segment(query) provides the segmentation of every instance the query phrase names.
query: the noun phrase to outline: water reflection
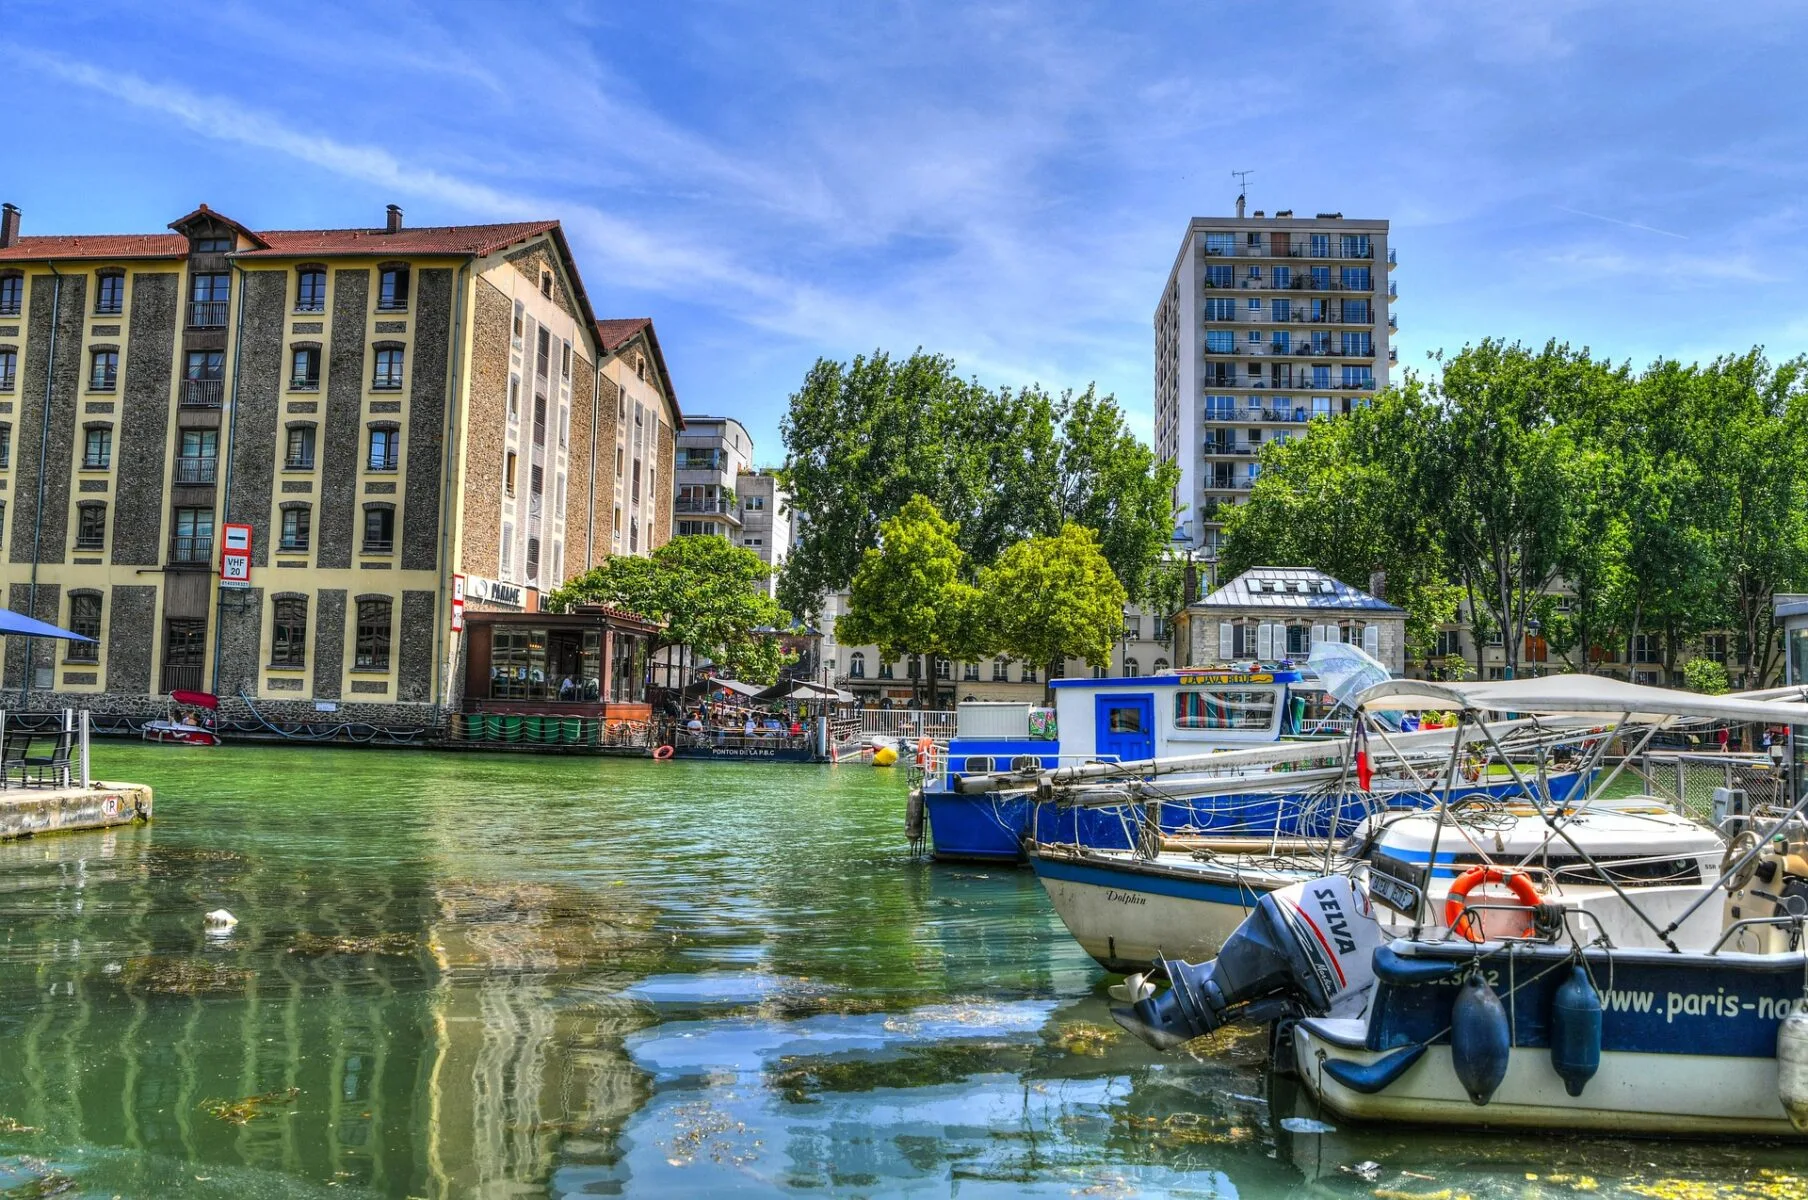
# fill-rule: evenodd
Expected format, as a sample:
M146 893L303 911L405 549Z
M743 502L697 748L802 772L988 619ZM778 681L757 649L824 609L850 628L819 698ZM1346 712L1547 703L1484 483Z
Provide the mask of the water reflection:
M1107 1014L1100 975L1058 927L1032 877L1017 872L924 867L907 861L893 786L876 771L462 758L409 754L157 750L106 746L102 769L159 788L157 824L0 846L0 1193L60 1171L87 1194L134 1196L493 1196L770 1191L1215 1195L1469 1196L1548 1200L1591 1191L1672 1198L1789 1196L1793 1156L1787 1149L1373 1132L1289 1133L1284 1118L1317 1115L1260 1070L1260 1037L1216 1045L1196 1058L1157 1056L1117 1033ZM226 937L208 937L199 915L224 906L241 920ZM1347 1168L1377 1161L1372 1181Z

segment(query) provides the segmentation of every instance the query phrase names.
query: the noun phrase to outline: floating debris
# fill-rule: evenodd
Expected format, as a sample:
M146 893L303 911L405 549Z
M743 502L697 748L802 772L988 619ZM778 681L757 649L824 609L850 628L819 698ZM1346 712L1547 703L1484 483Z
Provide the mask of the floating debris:
M229 911L224 909L216 909L205 914L203 921L204 927L211 930L217 930L230 929L238 924L238 918Z
M10 1117L0 1115L0 1134L20 1134L41 1132L38 1127L30 1126Z
M241 1126L266 1114L266 1110L276 1106L291 1104L300 1096L301 1091L297 1086L286 1089L269 1091L234 1101L214 1100L204 1101L201 1107L210 1115L227 1123Z
M47 1173L0 1192L0 1196L10 1200L37 1200L66 1194L77 1188L76 1179L58 1170L49 1170Z
M1363 1181L1369 1183L1374 1183L1378 1181L1381 1167L1377 1161L1368 1160L1354 1164L1344 1164L1339 1168L1342 1172L1354 1175Z
M294 934L287 953L308 956L350 955L371 955L404 957L412 955L420 943L417 934L401 932L359 936L345 935L327 935L308 932Z
M1067 1053L1089 1057L1103 1057L1108 1046L1121 1038L1121 1030L1089 1022L1072 1022L1058 1026L1049 1040L1054 1047Z
M128 991L162 992L174 996L193 996L242 991L251 980L251 972L242 967L233 967L199 958L174 958L158 954L149 954L127 960L118 977Z
M1326 1134L1336 1132L1335 1126L1311 1118L1292 1116L1281 1119L1280 1125L1287 1132L1299 1134Z

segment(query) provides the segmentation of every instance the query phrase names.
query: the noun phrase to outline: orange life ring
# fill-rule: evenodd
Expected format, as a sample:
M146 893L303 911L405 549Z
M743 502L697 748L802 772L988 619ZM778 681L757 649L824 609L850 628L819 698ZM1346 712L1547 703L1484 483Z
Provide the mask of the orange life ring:
M669 744L662 745L655 749L652 756L655 761L665 761L671 759L675 753L675 747Z
M919 768L927 770L933 759L933 740L927 736L922 736L916 744L916 763Z
M1476 887L1483 884L1505 883L1520 903L1529 909L1535 909L1541 902L1529 876L1524 872L1505 870L1491 866L1477 866L1466 871L1454 882L1447 896L1444 918L1452 931L1472 942L1480 943L1486 939L1476 914L1464 912L1466 896Z

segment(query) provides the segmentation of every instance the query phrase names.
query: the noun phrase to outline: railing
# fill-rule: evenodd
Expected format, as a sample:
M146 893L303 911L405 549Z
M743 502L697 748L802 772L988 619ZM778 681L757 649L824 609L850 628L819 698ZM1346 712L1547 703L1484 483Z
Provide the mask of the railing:
M651 749L654 743L652 726L647 722L572 716L560 714L473 713L453 714L449 723L450 739L457 742L502 745L520 745L573 748Z
M701 499L680 497L675 500L674 511L680 513L690 513L727 514L734 511L734 506L725 499Z
M12 391L16 384L16 373L7 373L5 374L0 374L0 391Z
M1397 266L1397 249L1391 248L1387 251L1386 261L1389 267Z
M1698 819L1712 820L1713 790L1719 788L1744 789L1750 807L1784 803L1784 772L1762 754L1677 752L1646 752L1632 761L1632 769L1639 775L1647 792L1671 802L1682 812ZM1697 732L1704 744L1713 744L1714 731Z
M188 306L188 314L187 327L192 328L223 328L227 325L228 301L191 301Z
M387 555L393 553L394 544L393 538L383 539L366 538L362 543L360 553L370 555ZM530 562L530 574L533 566Z
M391 373L374 376L371 385L372 390L383 391L396 391L402 389L402 379L400 373Z
M290 380L289 388L293 391L318 391L320 386L319 377L295 377Z
M174 563L189 564L211 564L213 557L213 540L211 535L203 536L175 535L170 540L170 561Z
M1374 258L1373 241L1346 252L1339 238L1333 238L1328 244L1320 243L1316 248L1310 240L1291 241L1277 246L1270 238L1264 237L1255 245L1245 243L1228 250L1207 246L1205 252L1208 257L1311 258L1370 260Z
M175 482L182 484L212 484L216 481L217 457L178 457L176 461Z
M936 739L946 739L954 736L957 723L957 712L947 710L869 709L860 712L862 734L913 738L926 735Z
M223 396L223 380L213 379L183 379L180 400L181 407L217 409L221 407Z
M1386 289L1386 293L1390 300L1398 298L1398 287L1397 282L1390 281Z

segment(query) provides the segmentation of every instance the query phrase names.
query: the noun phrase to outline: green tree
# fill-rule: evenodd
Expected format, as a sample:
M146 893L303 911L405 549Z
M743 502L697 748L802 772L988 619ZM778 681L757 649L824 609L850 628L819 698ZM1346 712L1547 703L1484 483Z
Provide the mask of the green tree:
M1101 551L1127 592L1136 600L1156 602L1162 598L1164 582L1154 576L1170 541L1177 514L1174 499L1180 476L1178 464L1159 460L1151 449L1130 432L1114 399L1098 397L1091 385L1080 395L1064 394L1056 407L1060 429L1055 521L1058 525L1073 522L1096 531Z
M1682 664L1684 685L1688 690L1704 694L1722 694L1731 689L1728 672L1722 664L1705 657L1692 657Z
M1123 628L1127 593L1091 531L1070 521L1056 535L1028 538L1007 548L991 566L981 571L978 585L980 613L975 640L991 651L1006 653L1027 662L1054 666L1073 656L1096 666L1108 666L1113 647Z
M762 587L771 573L756 553L715 535L676 537L646 557L616 555L547 595L543 606L550 612L567 612L582 604L609 604L664 624L654 647L683 645L746 682L773 683L784 660L784 651L769 630L787 625L790 619Z
M851 582L847 612L836 620L835 636L842 644L875 644L886 661L907 655L979 657L978 649L969 643L974 633L974 589L964 578L967 558L957 543L957 527L943 518L929 498L916 494L904 506L900 513L880 524L879 545L865 552Z

